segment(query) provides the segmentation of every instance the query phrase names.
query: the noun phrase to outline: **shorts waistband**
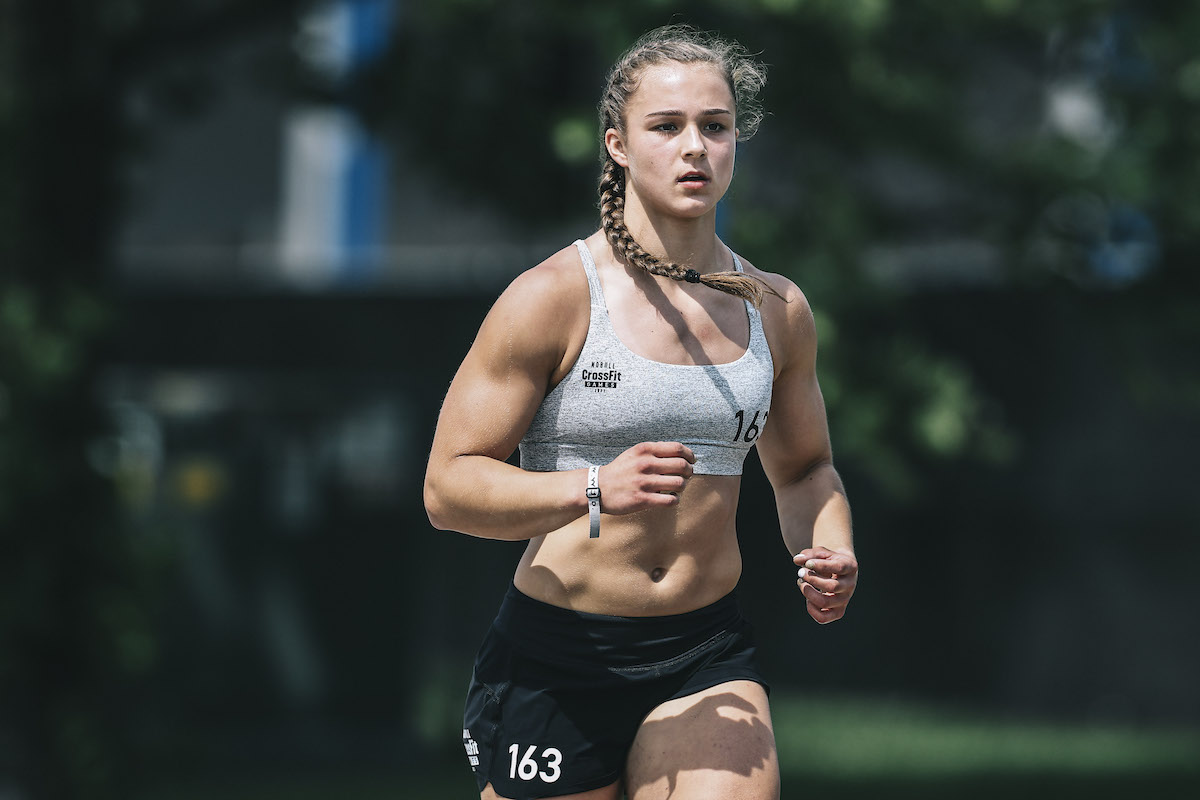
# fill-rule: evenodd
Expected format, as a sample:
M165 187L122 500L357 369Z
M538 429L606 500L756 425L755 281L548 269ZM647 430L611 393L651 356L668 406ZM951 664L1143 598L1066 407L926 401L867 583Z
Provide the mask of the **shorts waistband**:
M707 606L680 614L642 617L613 616L572 610L552 605L528 596L510 584L494 622L494 628L520 650L534 657L567 662L598 662L611 668L659 662L676 657L724 633L738 630L745 623L734 592Z

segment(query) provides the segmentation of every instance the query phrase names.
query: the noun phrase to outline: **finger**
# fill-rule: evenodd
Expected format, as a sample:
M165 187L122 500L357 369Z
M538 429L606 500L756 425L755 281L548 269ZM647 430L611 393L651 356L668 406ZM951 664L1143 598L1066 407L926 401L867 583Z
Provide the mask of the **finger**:
M843 608L849 603L849 597L841 595L822 592L808 584L801 585L801 592L807 602L820 609L834 609Z
M835 552L824 546L813 546L800 551L799 555L803 555L807 558L824 558L836 554Z
M686 484L686 478L676 475L652 475L647 477L639 483L642 490L648 492L676 493L682 491Z
M823 559L838 554L823 546L815 546L801 550L793 559L795 563L801 564L805 561L819 559Z
M836 594L841 587L841 583L836 579L822 577L811 571L806 568L801 568L798 572L798 576L800 580L816 588L817 590L825 593Z
M654 455L660 458L682 458L691 463L695 463L695 455L691 449L679 442L653 442L647 443L649 452Z
M813 586L809 583L801 581L799 583L801 591L806 600L822 608L827 608L846 604L846 599L836 594L822 591Z
M820 624L827 624L841 618L844 614L844 609L840 608L821 608L810 602L805 605L810 617Z
M827 558L810 558L803 562L801 566L824 577L830 577L849 576L857 573L857 563L849 557L839 554L835 554Z
M681 457L673 458L656 458L650 461L648 465L648 469L657 474L661 474L680 475L684 477L690 477L693 473L692 463Z
M638 494L638 505L644 508L651 507L664 507L676 505L680 500L677 493L663 491L665 492L643 492Z

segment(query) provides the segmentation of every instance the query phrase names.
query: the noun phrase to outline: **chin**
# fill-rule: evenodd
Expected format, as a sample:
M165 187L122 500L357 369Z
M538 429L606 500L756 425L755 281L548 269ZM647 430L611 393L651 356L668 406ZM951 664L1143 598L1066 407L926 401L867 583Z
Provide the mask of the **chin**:
M700 203L691 203L681 207L677 206L670 210L676 216L689 219L700 218L715 211L716 206L715 202L710 203L708 202Z
M648 210L653 209L655 213L683 219L691 219L700 218L715 211L720 195L706 191L701 194L693 195L674 195L660 198L658 202L648 202L644 205Z

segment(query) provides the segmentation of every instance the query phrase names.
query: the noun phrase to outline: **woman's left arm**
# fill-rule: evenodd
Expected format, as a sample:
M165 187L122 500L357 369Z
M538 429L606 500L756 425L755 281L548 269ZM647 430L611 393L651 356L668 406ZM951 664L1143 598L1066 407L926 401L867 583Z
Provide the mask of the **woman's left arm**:
M770 418L757 443L761 463L774 490L783 538L799 569L798 584L811 617L821 624L840 619L857 585L858 565L853 546L850 511L844 487L834 466L824 404L816 375L817 337L812 312L802 293L787 281L787 306L771 326L773 357L780 363L773 388Z

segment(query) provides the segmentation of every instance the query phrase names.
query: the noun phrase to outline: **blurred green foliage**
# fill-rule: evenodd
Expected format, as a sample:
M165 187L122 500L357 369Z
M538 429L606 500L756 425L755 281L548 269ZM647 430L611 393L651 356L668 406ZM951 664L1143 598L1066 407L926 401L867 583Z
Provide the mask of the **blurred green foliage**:
M765 99L770 115L757 139L744 145L726 210L730 243L759 266L788 274L805 290L817 313L822 344L819 366L838 452L865 466L878 487L898 499L921 500L922 483L909 478L923 463L965 460L1005 466L1020 452L1020 437L968 368L898 312L911 286L1084 292L1138 290L1123 325L1154 327L1165 304L1191 304L1181 293L1193 288L1197 214L1197 68L1187 32L1200 27L1200 12L1186 2L1135 5L1104 0L976 3L790 0L573 4L476 0L408 6L393 57L372 76L376 88L362 96L365 112L460 191L489 198L525 235L561 225L562 205L582 204L593 196L599 141L593 109L607 64L640 32L665 22L684 21L739 39L771 65ZM963 263L929 245L967 242ZM907 253L907 272L889 280L886 266ZM940 259L939 274L921 259ZM1131 385L1154 380L1131 374Z
M140 717L140 684L156 664L156 623L154 606L168 551L123 523L114 475L95 462L96 447L112 432L104 409L99 406L96 378L112 322L111 243L124 198L122 172L141 132L125 115L124 92L129 83L188 53L181 40L201 48L265 24L286 24L299 2L165 4L132 0L46 4L35 0L0 1L0 789L31 797L127 797L135 781L131 737Z
M1200 733L1166 728L1142 729L1112 725L1092 726L997 720L993 717L931 706L845 696L809 696L792 691L772 693L772 716L781 765L783 799L833 795L844 798L906 797L921 798L1005 798L1019 795L1030 800L1057 800L1086 797L1102 800L1141 795L1187 798L1200 786L1200 768L1195 761ZM402 796L423 800L469 796L473 779L456 752L444 758L426 761L415 775L398 778L361 772L280 777L213 778L157 785L151 796L158 800L190 800L218 796L228 799L283 798L294 800L353 797L364 799Z
M948 287L1121 297L1097 334L1135 399L1148 413L1167 408L1195 419L1200 407L1200 373L1180 366L1196 364L1200 187L1200 6L1180 0L1141 4L1091 0L945 2L941 0L732 0L562 3L555 0L450 0L403 3L390 58L349 86L331 87L297 72L291 92L349 102L396 143L400 172L419 169L505 213L515 239L547 233L591 216L599 148L593 109L606 67L640 32L667 22L684 21L737 38L769 62L768 118L758 138L745 145L722 225L731 244L759 266L793 276L814 305L822 344L820 367L836 447L897 503L918 503L939 488L918 476L930 466L1010 465L1022 452L1023 435L967 363L905 313L910 292ZM137 81L156 85L157 115L195 111L206 95L204 53L260 29L294 29L300 0L74 1L0 0L0 578L0 771L14 774L38 796L121 796L129 685L155 665L153 587L163 556L122 526L114 478L88 461L89 449L108 432L94 386L113 307L107 280L113 231L125 201L122 177L153 126L129 115L124 92ZM948 254L934 246L947 241L969 245ZM1020 381L1022 354L1013 354L1013 380ZM1012 308L1011 326L1021 327L1023 308Z

